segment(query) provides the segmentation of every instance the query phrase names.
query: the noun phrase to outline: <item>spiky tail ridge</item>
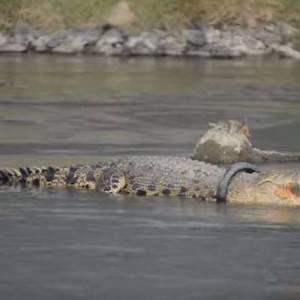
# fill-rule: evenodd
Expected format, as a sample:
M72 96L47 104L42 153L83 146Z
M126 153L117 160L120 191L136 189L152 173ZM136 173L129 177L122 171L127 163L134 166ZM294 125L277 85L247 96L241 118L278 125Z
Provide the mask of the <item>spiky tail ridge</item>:
M31 168L27 167L23 168L19 167L21 168L16 168L0 169L0 183L3 184L16 184L21 183L39 186L41 185L41 182L52 182L53 178L55 175L55 173L59 172L59 168L48 167L48 168L44 167L38 168L37 167Z
M68 186L83 189L95 189L96 180L101 176L102 171L101 167L97 165L93 166L75 165L77 166L65 167L61 167L53 168L55 167L27 168L20 168L0 169L0 185L15 185L19 184L27 186Z

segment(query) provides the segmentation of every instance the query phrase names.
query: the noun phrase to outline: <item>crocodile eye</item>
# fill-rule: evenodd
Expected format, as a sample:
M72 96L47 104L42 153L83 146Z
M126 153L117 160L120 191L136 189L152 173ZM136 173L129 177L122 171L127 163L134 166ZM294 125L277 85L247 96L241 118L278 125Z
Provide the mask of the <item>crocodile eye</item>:
M300 187L297 183L297 185L295 185L290 189L293 194L300 197Z

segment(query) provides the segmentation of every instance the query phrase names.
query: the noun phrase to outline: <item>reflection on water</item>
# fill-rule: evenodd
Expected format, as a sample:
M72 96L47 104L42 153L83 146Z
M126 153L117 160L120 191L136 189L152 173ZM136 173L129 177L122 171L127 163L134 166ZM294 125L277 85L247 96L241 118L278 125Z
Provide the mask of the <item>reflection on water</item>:
M0 189L0 268L0 293L6 299L126 299L231 299L235 298L252 299L299 299L300 293L299 233L300 225L300 209L279 206L217 205L200 201L165 198L145 198L108 196L89 191L21 189L4 187ZM300 150L299 129L300 62L291 61L214 61L174 59L154 59L47 56L0 56L0 80L10 84L0 86L0 166L37 165L64 165L98 161L121 155L141 154L189 156L198 138L205 130L208 122L231 118L247 118L252 129L253 143L257 147L295 152ZM299 168L298 164L289 164L288 167Z

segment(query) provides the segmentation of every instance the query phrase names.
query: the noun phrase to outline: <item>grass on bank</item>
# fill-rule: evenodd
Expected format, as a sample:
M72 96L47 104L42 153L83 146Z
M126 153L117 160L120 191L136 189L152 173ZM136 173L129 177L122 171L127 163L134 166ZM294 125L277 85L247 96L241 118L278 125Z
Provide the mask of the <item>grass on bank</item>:
M234 25L240 25L246 27L256 27L262 24L271 23L277 21L284 21L300 27L300 0L126 0L135 14L135 25L142 28L153 27L179 28L190 24L195 21L202 21L217 26L221 26L225 24ZM0 0L0 29L9 29L17 22L27 22L37 28L47 30L82 25L95 25L105 22L110 10L120 0Z

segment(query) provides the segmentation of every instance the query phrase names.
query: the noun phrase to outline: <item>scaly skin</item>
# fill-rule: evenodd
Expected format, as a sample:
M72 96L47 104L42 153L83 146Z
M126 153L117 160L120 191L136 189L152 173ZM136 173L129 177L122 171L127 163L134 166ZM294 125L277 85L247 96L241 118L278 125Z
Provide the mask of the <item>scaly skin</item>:
M83 189L94 189L101 192L110 193L133 194L140 195L193 197L205 200L215 200L219 184L226 171L224 168L184 158L167 156L163 157L149 156L118 158L110 162L93 165L82 165L58 168L4 169L0 170L0 180L2 184L21 184L29 186L42 186L73 187ZM229 184L227 198L227 202L262 203L300 205L300 201L298 189L300 181L300 176L296 173L281 171L270 171L266 173L252 173L240 172L232 178Z
M295 162L300 161L300 155L295 155L274 151L261 150L252 147L248 125L244 122L236 120L229 120L227 121L222 121L215 124L211 124L209 129L200 139L195 148L192 159L207 162L214 164L230 164L241 161L245 162L254 163L279 162Z

